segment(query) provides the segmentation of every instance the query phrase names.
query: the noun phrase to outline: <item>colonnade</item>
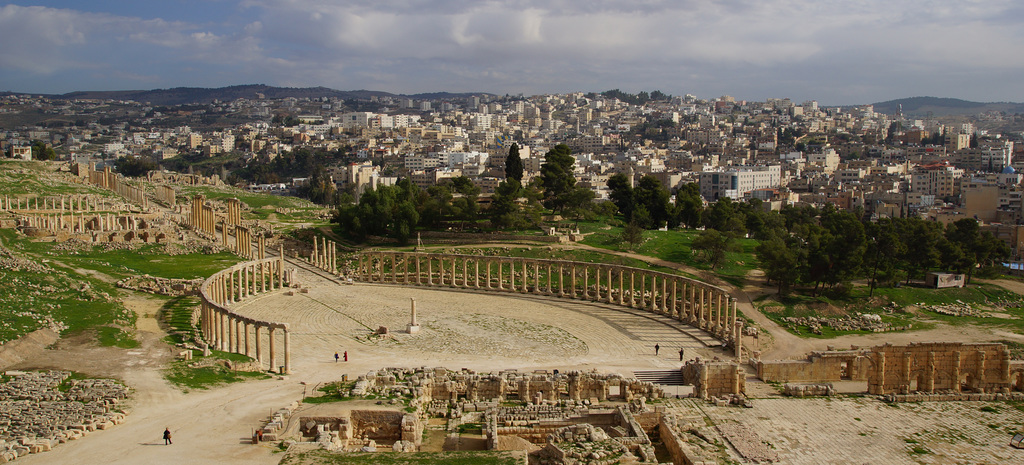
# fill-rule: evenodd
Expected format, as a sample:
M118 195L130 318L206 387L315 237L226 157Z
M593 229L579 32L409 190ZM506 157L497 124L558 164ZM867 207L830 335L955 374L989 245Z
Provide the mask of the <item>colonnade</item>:
M155 186L155 198L160 202L171 208L176 207L176 194L175 189L171 186L163 185Z
M98 198L92 195L63 195L55 197L42 197L38 196L30 198L12 197L8 195L4 195L3 199L0 199L0 209L9 211L22 210L20 211L31 210L39 211L46 210L63 213L75 213L88 212L111 211L119 209L113 205L106 198Z
M231 198L226 201L227 209L227 213L225 219L225 223L229 225L242 225L241 212L241 201L236 198Z
M148 208L148 200L145 195L145 189L131 185L127 182L125 177L117 173L113 173L110 167L106 166L103 171L95 171L95 165L90 165L88 176L91 184L111 190L135 204L143 208L144 210Z
M310 259L310 263L315 266L331 273L337 273L337 244L325 238L321 239L315 236L313 238L313 247Z
M213 207L205 204L205 196L201 195L195 195L192 200L192 206L188 225L198 232L203 232L215 238L216 228L216 219Z
M290 339L289 327L287 323L263 321L237 314L227 307L233 303L257 294L276 290L286 287L283 254L281 256L242 263L221 271L208 278L201 286L201 307L200 324L203 337L214 349L241 354L256 359L259 364L268 366L270 371L289 373L291 366ZM280 333L283 347L282 365L278 365L277 333ZM265 351L262 342L264 332L268 340L268 346Z
M68 215L61 214L49 215L27 215L19 217L18 224L24 227L45 229L54 232L65 231L71 233L104 232L135 231L148 228L145 220L133 215L113 215L109 214L88 215L72 213Z
M369 252L358 255L358 264L354 274L360 281L371 282L511 292L542 295L601 302L658 313L706 331L718 339L728 343L740 340L743 325L737 314L737 302L724 289L696 280L676 275L631 267L594 263L510 257L497 257L407 252Z

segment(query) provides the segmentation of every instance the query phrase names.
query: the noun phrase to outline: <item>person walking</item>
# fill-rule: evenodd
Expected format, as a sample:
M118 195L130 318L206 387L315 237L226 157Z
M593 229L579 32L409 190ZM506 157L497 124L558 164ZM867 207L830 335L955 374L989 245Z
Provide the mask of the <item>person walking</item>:
M171 437L172 437L169 428L165 428L165 430L163 433L163 438L165 442L165 446L166 445L172 444Z
M654 346L656 354L656 357L659 353L660 349L660 345L656 343L656 345Z
M680 348L679 353L679 360L682 361L683 361L684 357L684 349L682 348Z
M334 356L336 363L338 362L340 357L339 356L338 352L335 352Z
M348 355L347 351L344 351L343 358L345 362L348 362Z

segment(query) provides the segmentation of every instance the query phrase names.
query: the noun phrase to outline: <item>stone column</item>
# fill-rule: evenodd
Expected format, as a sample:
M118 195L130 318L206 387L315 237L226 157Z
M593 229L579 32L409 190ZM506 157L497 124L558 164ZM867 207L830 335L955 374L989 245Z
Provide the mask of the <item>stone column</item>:
M699 329L707 329L706 321L706 289L702 286L700 290L699 311Z
M283 272L283 268L285 255L284 253L283 242L279 249L279 257L277 263L277 272L278 288L284 288ZM362 256L359 258L362 259Z
M667 301L667 281L664 276L661 281L660 297L661 301L660 306L661 313L666 314L671 314L668 310Z
M528 293L528 277L526 260L521 258L521 268L522 274L521 278L522 282L522 293Z
M461 260L462 264L462 268L463 278L461 287L465 288L469 288L468 276L469 278L468 271L468 259L464 257Z
M421 262L420 258L422 258L418 255L414 257L416 258L415 266L416 282L417 286L422 284L421 271Z
M236 334L235 341L235 353L243 353L243 332L244 326L241 320L236 318L234 321L234 329Z
M601 269L599 265L596 265L595 272L595 291L593 299L595 301L600 302L602 297L601 294Z
M275 326L268 326L269 355L269 367L271 372L276 372L276 365L275 367L276 360L275 333Z
M618 274L619 304L621 306L625 306L624 270L620 267L616 269L618 269Z
M570 264L569 289L569 298L574 299L577 297L576 292L576 268L575 264Z
M743 322L739 321L735 321L733 324L734 330L734 343L735 355L737 363L742 363L742 336Z
M247 321L243 322L244 326L243 330L244 332L244 355L248 357L252 357L251 351L250 332L250 327L251 323Z
M553 288L552 265L549 261L547 264L546 283L547 281L546 290L546 295L550 296L554 295Z
M635 272L632 270L630 270L630 296L629 305L632 309L636 307L636 301L635 296L636 292L635 285Z
M487 282L486 286L487 290L492 288L492 283L491 266L492 262L491 260L487 260L485 261L486 271L486 278Z
M607 291L606 295L607 303L612 304L614 299L613 294L612 267L608 267L606 271L607 273Z
M283 330L284 354L284 374L291 374L290 367L291 356L290 351L290 332L287 326Z
M253 333L254 331L255 349L255 357L258 363L262 366L263 360L263 354L261 338L260 333L260 329L261 325L257 324L254 324Z
M541 294L540 288L539 271L539 264L536 262L533 263L534 283L534 294Z
M226 340L227 344L223 351L231 352L235 352L235 329L234 325L235 321L230 315L226 315L226 328L227 336Z
M428 254L427 259L427 283L428 287L433 285L432 269L432 258Z
M671 298L670 303L669 314L674 317L678 318L679 314L677 312L677 290L678 278L673 278L671 288Z
M480 275L480 258L474 258L474 266L475 270L474 275L474 289L480 289L480 285L479 281Z

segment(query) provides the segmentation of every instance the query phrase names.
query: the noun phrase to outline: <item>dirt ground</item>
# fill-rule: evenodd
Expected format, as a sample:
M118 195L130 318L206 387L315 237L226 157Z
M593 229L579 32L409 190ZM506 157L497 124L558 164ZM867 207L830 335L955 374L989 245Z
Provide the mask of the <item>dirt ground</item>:
M96 432L48 452L19 459L20 464L194 464L219 463L276 464L281 458L272 444L250 445L252 430L274 411L302 398L320 383L355 377L386 366L468 368L480 371L582 368L627 374L634 370L665 369L679 366L675 350L663 350L657 357L651 348L658 342L663 347L686 347L688 356L727 356L707 346L706 337L672 325L671 320L586 302L538 297L373 285L336 286L319 283L309 276L310 293L292 296L277 292L237 303L237 311L255 316L273 314L293 324L293 374L286 376L185 393L163 380L162 369L178 350L162 341L165 333L155 318L162 301L137 293L124 302L139 315L137 328L140 347L129 350L96 346L86 334L60 340L50 348L38 347L21 355L26 359L13 369L69 369L91 375L123 379L134 391L125 423L109 430ZM893 344L938 340L979 341L1024 337L981 328L940 326L928 331L847 336L829 340L801 339L782 330L754 310L748 296L763 291L753 284L740 296L740 309L773 334L772 346L764 358L801 358L809 351L834 346ZM359 336L380 324L401 330L408 318L409 298L415 298L425 330L416 337L399 333L388 343L371 343ZM338 364L332 357L335 351L348 350L351 362ZM172 430L175 444L165 446L160 436L165 427Z

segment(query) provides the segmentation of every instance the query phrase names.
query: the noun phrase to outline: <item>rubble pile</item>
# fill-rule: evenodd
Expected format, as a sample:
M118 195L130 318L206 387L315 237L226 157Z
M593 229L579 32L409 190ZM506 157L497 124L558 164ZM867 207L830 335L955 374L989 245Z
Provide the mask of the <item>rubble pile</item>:
M28 454L49 451L58 444L77 439L88 433L109 428L124 421L126 412L115 407L128 396L128 388L112 380L105 379L83 380L69 380L71 373L63 370L33 373L7 373L14 377L0 385L0 461L6 462Z
M827 327L839 331L864 331L877 332L900 331L910 329L911 325L897 326L883 321L878 314L867 314L851 315L837 318L808 316L804 317L784 317L783 320L790 329L797 329L801 327L808 327L813 334L822 334L822 328Z

